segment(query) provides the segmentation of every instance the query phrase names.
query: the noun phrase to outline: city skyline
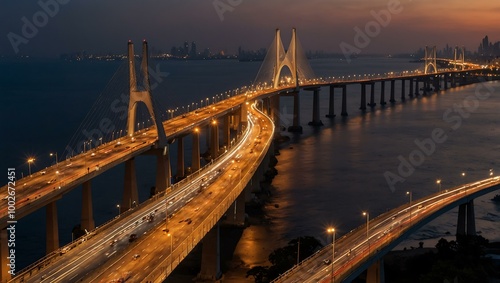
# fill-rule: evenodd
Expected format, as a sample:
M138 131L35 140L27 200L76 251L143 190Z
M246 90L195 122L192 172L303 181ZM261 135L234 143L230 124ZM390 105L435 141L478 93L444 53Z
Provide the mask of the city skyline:
M0 27L3 36L0 42L0 54L8 56L15 55L24 55L56 57L62 53L83 50L94 53L121 52L123 48L123 41L147 39L152 47L167 51L170 46L192 39L216 52L223 50L235 54L240 46L246 49L267 48L272 39L275 28L280 28L285 42L289 39L292 27L297 28L299 37L305 49L341 53L354 48L364 53L376 53L383 54L411 52L426 45L442 47L446 44L464 46L470 50L477 50L477 43L487 34L493 42L500 38L500 33L495 29L494 20L500 8L500 4L482 0L471 3L458 3L448 0L437 3L430 1L399 1L395 0L357 1L340 0L332 2L317 0L313 2L287 1L235 1L217 0L199 4L192 1L174 1L167 3L148 1L137 3L130 1L110 1L103 3L94 0L82 2L64 0L47 0L29 3L12 1L2 3L4 25ZM365 42L359 42L364 36ZM462 15L467 10L467 17Z

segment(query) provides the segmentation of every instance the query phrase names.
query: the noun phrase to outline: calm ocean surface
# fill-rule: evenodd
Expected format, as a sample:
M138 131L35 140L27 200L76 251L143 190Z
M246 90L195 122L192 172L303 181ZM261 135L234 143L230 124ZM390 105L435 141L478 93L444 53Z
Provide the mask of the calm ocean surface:
M278 242L285 243L296 236L313 235L326 242L326 227L334 225L340 236L366 221L360 211L368 211L372 217L408 201L405 191L412 190L414 200L437 191L436 179L442 179L442 189L487 177L490 168L499 174L500 100L500 83L487 83L492 91L488 99L481 101L457 129L452 129L453 124L444 120L443 114L476 93L477 85L467 86L426 97L421 97L381 108L379 105L363 114L358 110L360 86L348 87L348 119L340 117L340 93L336 93L336 118L331 120L324 117L328 110L328 89L322 90L321 107L323 127L316 129L307 125L312 116L312 92L301 92L301 122L305 132L300 135L291 135L292 139L281 151L277 168L280 174L272 181L276 191L266 211L273 224L270 233ZM2 118L0 147L1 151L0 168L16 167L19 175L28 173L27 158L35 155L36 161L31 170L39 171L52 163L49 152L57 151L61 154L88 112L122 62L66 62L55 60L30 60L22 62L0 61L0 106ZM228 60L224 61L161 61L158 66L161 71L167 73L154 91L154 95L165 105L172 108L183 106L250 83L256 77L260 62L242 63ZM335 59L312 60L311 65L317 76L362 75L414 69L422 67L405 59L361 58L348 63ZM23 267L43 256L45 248L45 210L41 210L20 220L16 231L18 266ZM96 226L116 215L116 204L120 202L124 168L119 166L92 181ZM408 159L409 154L418 148L413 141L429 138L435 128L442 128L448 137L403 183L396 184L393 192L383 176L386 171L396 173L399 162L398 155ZM475 201L477 229L488 239L500 242L500 205L491 202L494 193ZM71 228L80 222L80 201L81 189L75 189L58 202L60 240L62 244L71 241ZM408 242L408 246L419 240L438 238L448 233L455 234L456 214L454 210L431 223L413 236ZM154 160L149 157L138 158L139 166L138 178L141 201L148 197L150 187L154 185ZM286 127L291 121L292 99L281 98L282 123ZM377 84L376 101L378 105L380 91ZM389 87L385 87L387 101Z

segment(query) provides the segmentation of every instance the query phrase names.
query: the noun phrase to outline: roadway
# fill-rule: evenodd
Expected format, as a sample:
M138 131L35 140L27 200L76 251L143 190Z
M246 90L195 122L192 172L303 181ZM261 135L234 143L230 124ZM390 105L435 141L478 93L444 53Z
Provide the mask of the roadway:
M456 206L483 194L496 190L500 184L500 178L498 176L463 185L414 201L410 205L406 204L383 214L374 219L370 219L367 233L366 224L358 227L335 241L335 257L333 261L333 269L336 281L340 282L352 280L376 260L388 252L407 236L433 219ZM332 244L326 246L312 256L288 271L272 282L331 282L332 270Z
M14 278L11 282L18 282L22 280L26 282L58 282L87 280L88 276L101 267L117 260L122 260L124 272L118 271L103 275L112 278L105 282L129 276L137 279L145 273L134 272L134 267L139 263L150 262L146 259L155 257L150 252L157 253L159 238L165 238L165 203L168 202L167 212L171 218L168 225L169 232L174 234L176 241L189 236L190 230L184 226L194 227L196 223L200 223L199 218L207 215L208 204L199 203L212 199L224 197L226 191L219 188L233 188L231 184L237 174L250 174L251 168L243 169L252 159L240 159L239 157L261 144L262 135L260 126L252 127L257 118L251 116L248 129L237 144L215 162L184 181L182 186L178 186L169 193L166 198L161 195L156 196L155 199L133 209L128 215L122 214L104 229L97 230L79 239L77 244L72 244L61 249L61 256L51 262L45 262L41 270L35 266ZM129 243L131 233L137 235L137 240ZM178 212L182 208L182 219L178 221ZM163 252L158 255L159 259L170 254ZM153 214L152 220L148 222L148 217ZM128 266L129 260L133 266ZM148 266L142 266L146 271ZM94 278L88 282L95 282ZM138 257L134 260L136 253ZM103 271L96 271L102 274Z

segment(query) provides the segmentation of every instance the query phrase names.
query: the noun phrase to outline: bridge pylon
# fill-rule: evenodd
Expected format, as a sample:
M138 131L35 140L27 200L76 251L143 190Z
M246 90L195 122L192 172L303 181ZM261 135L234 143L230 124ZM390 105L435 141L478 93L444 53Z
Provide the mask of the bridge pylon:
M279 88L280 83L292 84L296 87L298 87L301 80L311 79L315 77L306 57L305 53L302 48L298 39L296 29L292 28L292 37L288 49L285 51L281 38L280 29L276 29L274 41L269 48L255 80L254 85L270 85L274 88ZM291 77L284 82L281 82L280 75L285 67L287 67L291 73Z
M128 136L133 136L135 130L137 106L140 102L144 103L147 108L152 120L155 124L157 130L158 140L157 147L163 147L167 145L167 138L162 124L161 117L155 109L151 95L151 91L148 68L148 45L145 39L142 46L143 48L141 66L141 71L143 78L142 87L138 87L135 66L134 47L131 41L128 42L128 57L130 81L130 96L128 109L127 132Z
M425 66L424 73L426 74L430 74L430 68L433 67L433 72L431 73L437 73L438 69L437 68L437 55L436 46L430 47L426 46L425 49L425 56L424 58L425 62Z
M458 48L460 47L455 47L454 52L454 70L457 71L458 71L457 64L458 62L461 67L460 66L460 70L464 70L465 68L465 64L464 66L465 60L465 51L464 47Z

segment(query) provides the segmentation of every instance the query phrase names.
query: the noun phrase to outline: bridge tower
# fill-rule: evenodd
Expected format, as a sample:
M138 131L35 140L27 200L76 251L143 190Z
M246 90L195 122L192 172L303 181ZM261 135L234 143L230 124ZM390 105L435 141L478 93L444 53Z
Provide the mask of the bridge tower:
M288 50L285 52L283 49L283 44L281 40L280 30L276 29L275 41L277 43L275 47L276 54L273 77L273 87L276 88L279 86L280 73L285 66L288 67L292 75L292 80L297 88L299 84L298 78L297 67L297 45L296 30L297 29L293 28L291 41Z
M456 71L458 70L457 65L458 62L461 67L460 66L460 70L464 70L465 68L464 61L465 63L465 51L464 47L458 48L460 47L455 47L454 52L454 70Z
M137 105L141 102L145 104L153 121L156 126L158 137L158 142L157 147L161 148L167 145L167 140L163 125L162 124L161 117L155 109L151 96L151 92L148 68L148 45L146 39L143 42L143 49L141 67L141 72L143 77L142 88L138 87L134 60L135 62L133 42L129 41L128 44L128 57L130 81L130 96L128 109L127 132L129 136L133 136L135 130Z
M436 73L437 71L437 57L436 46L430 47L426 46L425 49L425 58L424 56L425 64L425 68L424 73L426 74L430 74L430 67L433 67L433 72L431 73Z

